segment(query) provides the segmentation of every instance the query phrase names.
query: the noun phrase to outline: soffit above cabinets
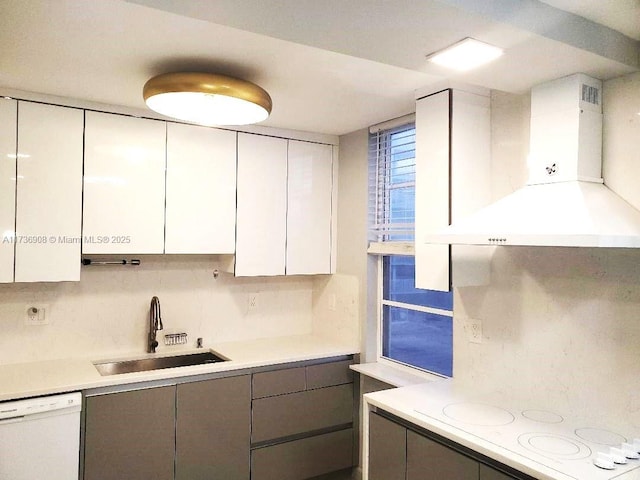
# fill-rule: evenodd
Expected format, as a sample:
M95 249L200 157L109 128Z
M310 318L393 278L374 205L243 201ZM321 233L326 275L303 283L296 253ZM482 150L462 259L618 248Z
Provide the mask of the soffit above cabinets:
M182 70L210 71L243 78L263 86L273 98L274 108L271 117L261 125L341 135L413 111L415 90L448 79L504 91L524 93L533 85L579 71L604 80L638 70L638 42L610 28L534 0L480 2L469 0L423 0L419 2L356 0L346 2L342 0L218 0L209 3L196 0L59 0L52 2L45 0L4 0L0 5L0 41L6 47L0 60L0 87L10 88L144 109L141 91L146 80L159 73ZM468 36L507 48L506 54L491 64L472 72L454 74L427 63L424 56Z

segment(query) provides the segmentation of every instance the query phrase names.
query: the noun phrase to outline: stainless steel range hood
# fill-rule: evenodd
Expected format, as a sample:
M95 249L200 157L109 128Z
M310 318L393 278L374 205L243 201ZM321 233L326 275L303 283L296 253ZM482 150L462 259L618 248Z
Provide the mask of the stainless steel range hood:
M468 217L459 221L440 231L427 235L426 243L482 245L559 246L578 247L617 247L640 248L640 212L604 185L601 176L602 127L601 98L602 82L581 74L577 74L534 87L531 93L531 128L529 164L529 181L525 187Z

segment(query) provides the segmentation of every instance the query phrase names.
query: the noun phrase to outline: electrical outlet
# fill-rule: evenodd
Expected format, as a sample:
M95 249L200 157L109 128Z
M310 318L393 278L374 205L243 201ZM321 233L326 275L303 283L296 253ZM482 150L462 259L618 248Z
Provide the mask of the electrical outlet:
M467 338L470 343L478 343L478 344L482 343L482 324L480 320L475 319L473 320L467 320L465 323L465 329L467 334Z
M26 306L25 311L26 315L24 321L25 325L30 325L34 326L45 325L49 324L49 318L50 310L48 304L31 304Z

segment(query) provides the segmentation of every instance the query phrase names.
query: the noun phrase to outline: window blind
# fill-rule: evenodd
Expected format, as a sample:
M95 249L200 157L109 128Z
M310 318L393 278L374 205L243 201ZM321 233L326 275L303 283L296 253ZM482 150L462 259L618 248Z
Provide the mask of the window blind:
M374 242L401 241L413 241L415 224L415 122L406 124L387 129L373 131L369 136L369 240Z

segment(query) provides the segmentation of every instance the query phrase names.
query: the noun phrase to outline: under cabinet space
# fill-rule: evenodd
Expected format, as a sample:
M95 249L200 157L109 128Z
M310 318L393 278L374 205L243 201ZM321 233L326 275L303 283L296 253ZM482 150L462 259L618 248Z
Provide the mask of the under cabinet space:
M166 122L97 112L86 111L84 175L83 238L82 250L83 254L160 254L164 252L165 202L165 168Z
M348 468L352 465L352 452L353 428L338 431L257 449L252 451L251 463L252 473L252 480L301 480Z

